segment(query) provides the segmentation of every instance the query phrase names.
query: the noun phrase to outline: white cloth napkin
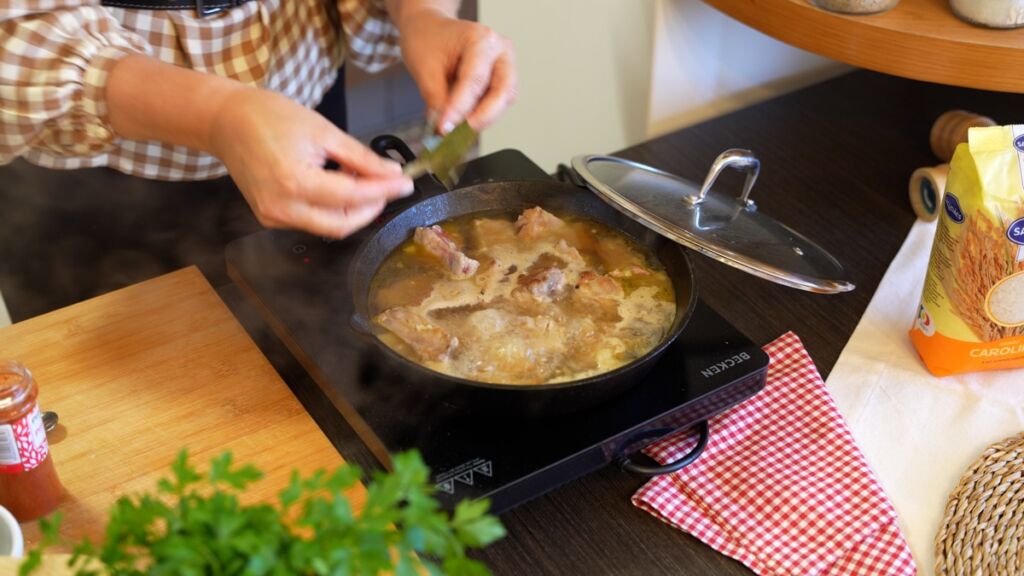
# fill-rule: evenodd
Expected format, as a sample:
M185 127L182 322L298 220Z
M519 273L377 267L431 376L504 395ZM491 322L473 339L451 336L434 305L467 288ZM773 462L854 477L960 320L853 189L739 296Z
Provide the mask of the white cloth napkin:
M947 497L965 470L989 444L1024 430L1024 369L962 374L938 379L927 372L909 339L908 330L914 320L928 262L935 227L934 223L917 222L882 280L865 313L826 382L864 455L872 466L895 507L921 574L934 573L934 538L941 525Z

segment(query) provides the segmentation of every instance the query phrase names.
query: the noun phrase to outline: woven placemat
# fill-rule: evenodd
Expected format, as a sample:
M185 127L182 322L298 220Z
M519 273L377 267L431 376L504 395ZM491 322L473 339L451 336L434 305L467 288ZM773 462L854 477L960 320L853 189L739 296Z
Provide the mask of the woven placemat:
M948 499L943 524L936 538L936 575L1001 575L1014 576L1024 574L1024 433L990 446L968 470Z

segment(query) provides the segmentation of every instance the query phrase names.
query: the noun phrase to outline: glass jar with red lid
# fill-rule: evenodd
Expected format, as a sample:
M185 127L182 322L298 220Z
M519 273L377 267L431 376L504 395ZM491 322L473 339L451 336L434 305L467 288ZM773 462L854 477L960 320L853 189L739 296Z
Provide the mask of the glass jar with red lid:
M18 362L0 360L0 504L11 512L19 522L34 520L53 511L59 503L62 493L62 488L54 466L37 400L38 394L37 384L27 368Z

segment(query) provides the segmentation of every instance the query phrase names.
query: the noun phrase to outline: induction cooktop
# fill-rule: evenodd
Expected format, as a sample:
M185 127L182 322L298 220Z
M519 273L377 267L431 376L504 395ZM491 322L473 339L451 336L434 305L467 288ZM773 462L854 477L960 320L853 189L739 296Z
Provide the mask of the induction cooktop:
M348 268L358 247L372 234L372 228L339 242L290 231L266 231L236 240L226 249L229 275L254 302L272 328L382 464L390 466L390 454L417 448L431 469L439 500L449 508L463 498L490 498L493 512L505 511L598 468L622 460L663 435L694 426L754 395L764 386L768 362L764 352L699 299L683 332L641 382L614 398L584 410L543 417L529 417L492 407L478 408L454 400L451 390L431 387L407 377L383 356L375 345L351 327L353 304L347 281ZM468 162L460 180L462 186L497 180L543 180L551 178L519 151L505 150ZM419 200L416 195L392 207L396 212Z

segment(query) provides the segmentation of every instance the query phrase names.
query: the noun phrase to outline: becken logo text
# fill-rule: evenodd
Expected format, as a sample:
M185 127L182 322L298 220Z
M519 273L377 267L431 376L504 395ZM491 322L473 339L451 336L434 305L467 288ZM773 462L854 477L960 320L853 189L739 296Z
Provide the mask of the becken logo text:
M745 361L750 360L750 355L744 351L738 354L716 363L701 371L701 375L706 378L708 378L721 373L740 364Z

